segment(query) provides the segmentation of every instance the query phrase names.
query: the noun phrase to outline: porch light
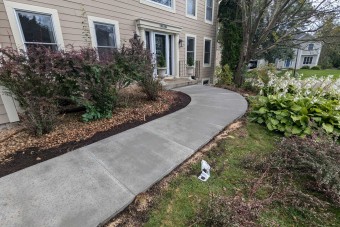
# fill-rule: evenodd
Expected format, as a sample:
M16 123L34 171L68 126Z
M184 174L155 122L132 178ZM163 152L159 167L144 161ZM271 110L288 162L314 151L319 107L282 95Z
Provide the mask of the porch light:
M181 39L179 39L179 47L183 47L183 40Z

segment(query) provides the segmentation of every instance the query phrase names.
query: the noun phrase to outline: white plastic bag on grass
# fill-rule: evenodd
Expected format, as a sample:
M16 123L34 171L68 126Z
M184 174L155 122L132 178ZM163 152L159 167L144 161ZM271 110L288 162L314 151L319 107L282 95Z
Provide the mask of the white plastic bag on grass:
M201 171L202 171L199 177L197 178L200 179L201 181L205 181L204 182L208 180L210 176L210 165L204 160L202 160L201 163Z

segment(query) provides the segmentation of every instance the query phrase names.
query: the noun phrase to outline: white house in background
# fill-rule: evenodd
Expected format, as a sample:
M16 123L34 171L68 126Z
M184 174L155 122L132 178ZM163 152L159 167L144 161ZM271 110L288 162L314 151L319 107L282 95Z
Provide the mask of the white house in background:
M322 47L322 43L314 41L309 41L314 39L314 37L308 34L301 34L296 37L296 41L299 45L301 47L294 49L294 55L293 59L277 59L276 62L276 66L278 69L282 69L295 68L295 64L296 64L296 68L299 69L304 66L307 66L312 67L318 65L319 60Z

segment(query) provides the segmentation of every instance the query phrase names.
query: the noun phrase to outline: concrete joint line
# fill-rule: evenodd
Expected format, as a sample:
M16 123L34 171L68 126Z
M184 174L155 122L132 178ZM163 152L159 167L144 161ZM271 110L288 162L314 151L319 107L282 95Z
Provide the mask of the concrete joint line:
M160 131L158 135L157 133L157 135L166 140L172 143L176 144L180 146L188 149L192 152L196 152L193 149L186 146L170 139L165 135L161 132ZM152 133L154 133L154 132L151 128L147 127L144 128L144 129Z
M115 177L111 173L107 168L103 162L99 159L96 156L92 151L88 151L96 162L105 170L113 181L118 184L124 188L130 193L134 196L136 196L136 194L135 194L125 185L121 182Z

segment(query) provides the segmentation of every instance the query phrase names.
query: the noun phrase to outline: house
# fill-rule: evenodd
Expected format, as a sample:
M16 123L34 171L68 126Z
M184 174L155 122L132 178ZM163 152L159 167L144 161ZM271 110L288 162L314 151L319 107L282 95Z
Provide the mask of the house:
M201 83L208 83L212 81L215 65L218 0L56 0L52 1L42 0L5 0L0 2L0 43L3 47L10 46L25 50L30 45L45 45L53 49L64 48L70 44L76 47L89 44L98 49L99 54L113 48L119 48L133 36L141 38L147 48L156 56L164 55L166 62L166 77L171 78L177 78L186 75L184 74L187 58L194 58L196 71L200 73ZM0 124L17 121L16 105L12 98L1 93L0 104Z
M248 65L248 69L253 69L262 67L268 64L266 60L264 59L259 59L257 60L250 60Z
M295 64L296 64L296 68L299 69L304 66L307 66L312 67L318 65L319 60L321 52L322 44L323 43L314 41L314 37L308 34L301 34L297 36L296 35L295 40L299 47L294 49L293 48L294 54L294 55L293 59L277 59L276 62L276 66L278 69L282 69L295 68Z

